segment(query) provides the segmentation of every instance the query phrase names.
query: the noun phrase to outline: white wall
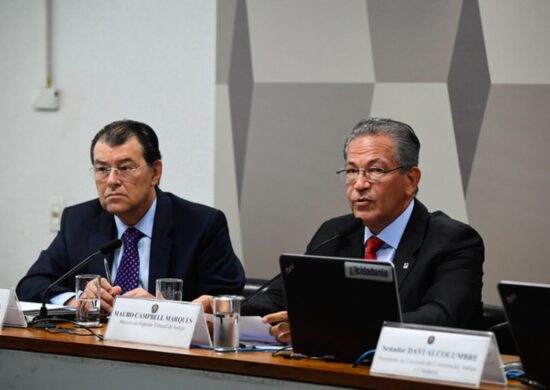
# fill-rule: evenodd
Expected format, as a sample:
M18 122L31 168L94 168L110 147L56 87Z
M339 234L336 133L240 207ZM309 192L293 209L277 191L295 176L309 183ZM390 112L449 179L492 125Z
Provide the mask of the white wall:
M90 141L94 134L107 123L124 117L146 122L158 132L165 168L161 188L192 200L211 205L214 200L215 27L216 7L214 0L168 0L156 1L134 0L89 1L53 0L53 68L54 86L61 91L61 106L58 112L40 112L32 110L31 99L34 90L41 86L43 38L43 3L39 1L1 0L0 5L0 150L0 288L13 287L38 255L52 240L54 233L49 231L48 202L51 196L63 196L70 205L96 197L94 185L88 173Z

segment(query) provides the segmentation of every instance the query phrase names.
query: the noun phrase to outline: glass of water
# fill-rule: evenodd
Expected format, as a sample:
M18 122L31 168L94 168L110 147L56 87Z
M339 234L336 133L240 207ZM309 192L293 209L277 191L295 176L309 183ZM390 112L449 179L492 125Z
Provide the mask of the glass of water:
M76 311L76 323L78 326L89 327L97 327L101 326L100 319L100 309L101 305L100 296L101 289L100 284L101 275L89 274L75 276L75 288L77 304Z
M182 301L182 296L183 280L175 278L161 278L156 280L156 299Z
M239 329L240 311L242 296L226 295L213 297L213 302L214 338L213 342L215 352L234 352L238 351L240 338L239 337Z

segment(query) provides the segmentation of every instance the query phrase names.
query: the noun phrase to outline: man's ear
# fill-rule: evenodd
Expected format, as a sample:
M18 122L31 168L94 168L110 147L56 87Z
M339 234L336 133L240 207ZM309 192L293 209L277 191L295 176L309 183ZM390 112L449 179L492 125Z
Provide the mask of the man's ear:
M408 196L413 196L416 194L421 176L421 172L419 168L417 166L410 168L405 174L405 175L407 182L406 192Z
M157 186L160 182L160 181L162 174L162 170L163 166L161 160L157 160L153 163L152 168L153 173L152 178L152 184L153 186Z

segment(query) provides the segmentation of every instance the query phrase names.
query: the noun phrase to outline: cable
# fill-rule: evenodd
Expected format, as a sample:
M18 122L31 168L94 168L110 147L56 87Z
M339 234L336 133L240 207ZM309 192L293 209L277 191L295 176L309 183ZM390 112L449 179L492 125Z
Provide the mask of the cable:
M519 376L520 377L517 377L509 378L520 382L526 385L535 387L535 388L543 390L547 390L549 388L548 387L540 383L535 381L528 378Z
M282 353L291 349L292 349L292 345L287 345L283 347L282 347L278 350L272 353L272 357L285 356L285 357L287 356L282 354Z
M104 339L103 335L97 333L88 327L84 327L80 326L77 328L67 328L55 326L56 327L40 328L51 334L66 334L78 336L94 336L100 340ZM84 333L82 333L82 330L87 331ZM75 324L74 322L71 323Z
M514 380L526 385L532 386L539 389L548 389L548 387L540 383L530 379L524 376L525 372L521 368L521 363L518 361L511 361L502 365L505 369L505 374L508 379Z
M510 370L505 372L506 377L510 379L515 379L520 376L524 375L524 372L520 370Z
M237 350L236 352L270 352L274 353L273 351L273 347L269 346L244 346L244 344L241 344L241 345ZM191 347L194 348L209 350L214 350L214 347L212 346L196 344L191 344Z
M57 328L56 324L55 326L49 326L47 325L52 325L55 323L69 323L72 321L67 319L54 317L52 318L42 318L36 317L28 323L28 326L32 328L44 329L46 330L51 329L55 329Z
M352 365L352 367L356 367L356 366L364 361L368 356L372 355L377 351L374 349L372 349L365 352L361 355L359 357Z
M509 328L509 323L506 321L499 323L492 326L487 330L491 332L496 332L501 330L502 329Z

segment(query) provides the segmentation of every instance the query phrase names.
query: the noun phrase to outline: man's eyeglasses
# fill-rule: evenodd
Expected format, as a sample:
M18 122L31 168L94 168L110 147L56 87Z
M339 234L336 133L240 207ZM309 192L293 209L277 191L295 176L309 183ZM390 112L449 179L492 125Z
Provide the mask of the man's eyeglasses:
M352 168L345 168L341 169L336 172L343 180L347 185L356 183L360 175L362 174L368 182L373 183L380 181L384 176L394 171L396 171L402 168L402 165L392 169L385 169L377 167L373 167L364 169Z
M95 180L100 181L106 181L112 172L118 175L119 180L127 181L133 179L137 173L139 169L147 165L148 164L143 164L139 166L133 165L124 165L117 168L113 167L103 166L93 166L90 170Z

